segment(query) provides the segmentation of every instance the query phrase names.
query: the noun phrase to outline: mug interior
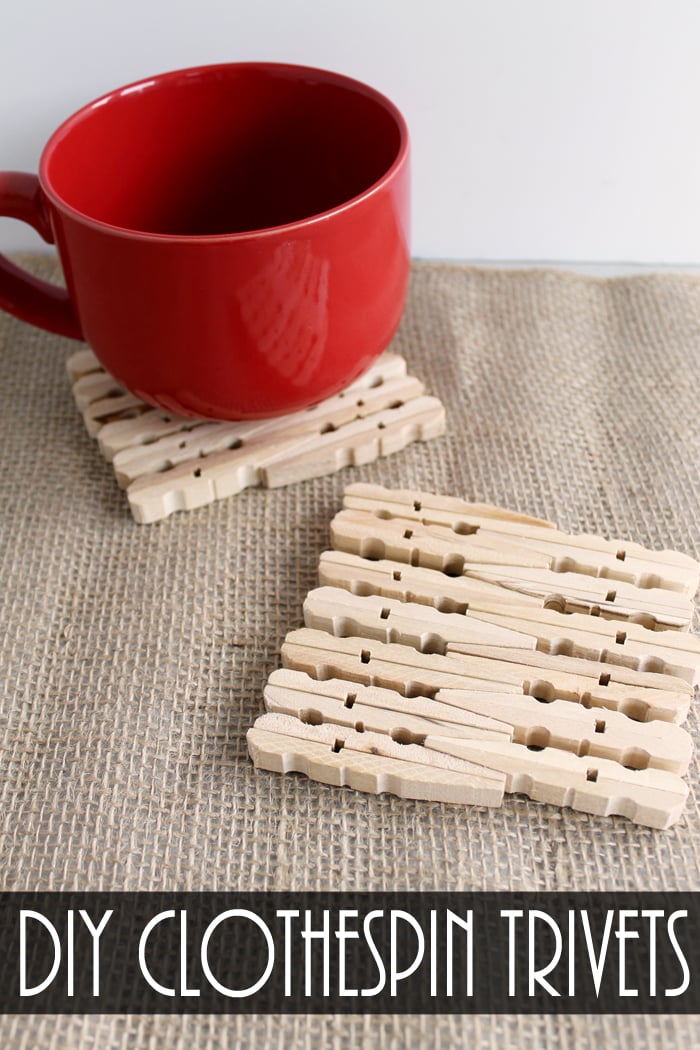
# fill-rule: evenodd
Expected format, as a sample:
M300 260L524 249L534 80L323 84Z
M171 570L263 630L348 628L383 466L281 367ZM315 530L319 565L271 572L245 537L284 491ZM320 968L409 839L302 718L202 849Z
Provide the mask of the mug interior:
M181 71L123 88L88 106L67 121L52 137L42 159L42 178L51 197L94 221L131 231L157 235L203 236L242 233L297 222L336 208L367 191L389 171L405 147L405 130L399 114L384 97L356 82L328 73L297 67L260 64L242 64Z

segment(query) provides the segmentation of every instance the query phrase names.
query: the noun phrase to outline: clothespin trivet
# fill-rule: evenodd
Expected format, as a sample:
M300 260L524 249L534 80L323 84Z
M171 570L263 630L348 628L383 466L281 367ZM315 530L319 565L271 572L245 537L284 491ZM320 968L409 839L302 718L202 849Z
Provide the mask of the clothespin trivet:
M275 487L335 472L349 465L360 465L402 449L415 440L427 440L445 433L445 411L439 399L424 395L422 382L407 374L404 358L387 352L356 381L340 393L308 409L272 419L228 423L192 420L149 406L121 388L102 367L90 349L72 354L67 364L75 399L90 435L96 438L103 456L113 465L118 483L124 488L135 520L140 523L155 522L178 510L192 509L235 494L252 485Z
M416 799L499 806L506 792L522 792L532 799L600 815L619 815L657 829L678 821L689 789L683 778L692 756L692 737L682 728L700 673L700 640L689 632L700 564L686 555L588 535L568 535L547 522L499 508L444 496L357 484L347 487L343 507L330 525L334 549L320 556L319 585L304 600L304 627L290 632L281 649L283 667L271 674L264 695L266 711L248 732L249 751L256 767L279 772L299 772L321 782Z

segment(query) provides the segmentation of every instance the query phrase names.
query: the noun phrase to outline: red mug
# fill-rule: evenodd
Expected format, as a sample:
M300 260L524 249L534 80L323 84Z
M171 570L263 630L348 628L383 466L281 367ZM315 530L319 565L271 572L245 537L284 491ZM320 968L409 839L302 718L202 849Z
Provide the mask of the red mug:
M394 104L370 87L335 73L284 64L244 63L200 67L163 74L116 90L81 109L57 129L43 151L38 175L0 173L0 214L24 220L57 246L67 289L41 281L0 256L0 306L20 318L63 335L85 340L117 382L150 404L189 416L229 419L256 418L300 409L333 394L355 379L390 344L405 304L409 270L409 146L406 124Z

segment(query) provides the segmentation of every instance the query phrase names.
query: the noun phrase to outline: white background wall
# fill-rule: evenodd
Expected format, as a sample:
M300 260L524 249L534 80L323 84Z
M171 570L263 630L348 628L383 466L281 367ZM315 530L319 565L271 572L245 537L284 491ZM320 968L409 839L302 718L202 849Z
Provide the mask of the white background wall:
M7 0L0 21L0 167L35 170L42 145L59 122L86 101L114 87L163 70L207 62L258 59L300 62L335 69L373 84L395 100L409 121L414 149L414 255L466 259L700 262L700 3L696 0L247 0ZM37 247L41 242L25 226L1 220L0 243L6 250Z

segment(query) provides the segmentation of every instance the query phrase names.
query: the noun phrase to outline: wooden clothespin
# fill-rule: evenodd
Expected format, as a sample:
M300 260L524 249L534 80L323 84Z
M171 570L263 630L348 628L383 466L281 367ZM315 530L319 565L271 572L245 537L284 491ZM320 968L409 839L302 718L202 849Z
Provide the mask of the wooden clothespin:
M540 608L543 602L535 596L513 592L505 592L498 584L477 580L464 576L449 576L439 570L413 566L404 562L387 559L371 559L340 550L328 550L321 554L319 565L319 582L323 585L341 587L357 595L376 594L391 598L432 606L446 612L467 612L471 607L480 608L484 599L500 600L510 606Z
M75 384L79 380L85 376L94 373L102 371L102 367L93 351L88 348L84 348L71 354L66 362L66 367L71 383Z
M293 715L308 724L329 723L363 731L388 733L395 741L420 743L429 735L518 743L530 747L553 747L576 754L608 759L633 768L658 768L681 774L687 771L693 748L691 736L679 725L660 721L638 723L616 712L603 712L562 701L543 704L531 696L452 689L439 690L434 700L423 697L406 697L396 691L339 680L316 680L302 672L281 668L271 673L263 698L267 711Z
M360 637L333 637L323 631L304 628L288 634L281 651L284 666L302 670L316 678L334 677L395 689L407 695L435 696L439 689L451 688L532 695L545 701L557 698L589 706L620 711L639 721L661 720L681 723L687 715L692 694L686 682L679 681L676 688L659 688L658 677L619 668L619 676L638 675L630 681L613 679L610 664L596 677L597 664L593 663L583 671L570 669L564 665L540 667L533 661L538 654L523 652L519 662L474 657L450 651L445 655L420 652L403 644L389 644ZM534 659L530 665L524 662L529 656ZM514 650L503 649L503 653L515 654Z
M359 732L332 725L303 724L297 717L269 713L258 718L246 739L255 767L278 772L299 772L327 784L344 785L373 793L388 792L409 798L483 805L501 805L503 791L521 792L533 799L600 815L624 815L635 822L657 828L667 828L680 817L688 792L687 784L675 774L660 769L631 770L605 759L589 759L548 747L536 753L519 744L427 735L421 744L400 744L384 733Z
M458 613L444 612L428 606L377 596L357 596L342 588L320 587L309 592L304 602L304 621L306 626L338 636L356 635L387 642L399 642L424 652L445 653L450 642L469 642L500 647L514 648L519 651L536 648L536 640L533 635L517 631Z
M437 569L451 576L461 575L470 563L500 566L525 566L537 568L549 568L552 559L545 554L521 548L517 543L488 538L483 542L476 531L458 535L447 527L380 517L363 511L343 510L337 514L331 523L331 536L335 548L372 559L387 559Z
M501 521L507 521L550 529L555 527L551 522L487 503L472 502L456 497L415 490L403 490L387 488L382 486L358 482L348 485L344 492L343 507L365 511L379 516L404 518L428 524L445 525L458 532L470 530L469 521L474 516Z

